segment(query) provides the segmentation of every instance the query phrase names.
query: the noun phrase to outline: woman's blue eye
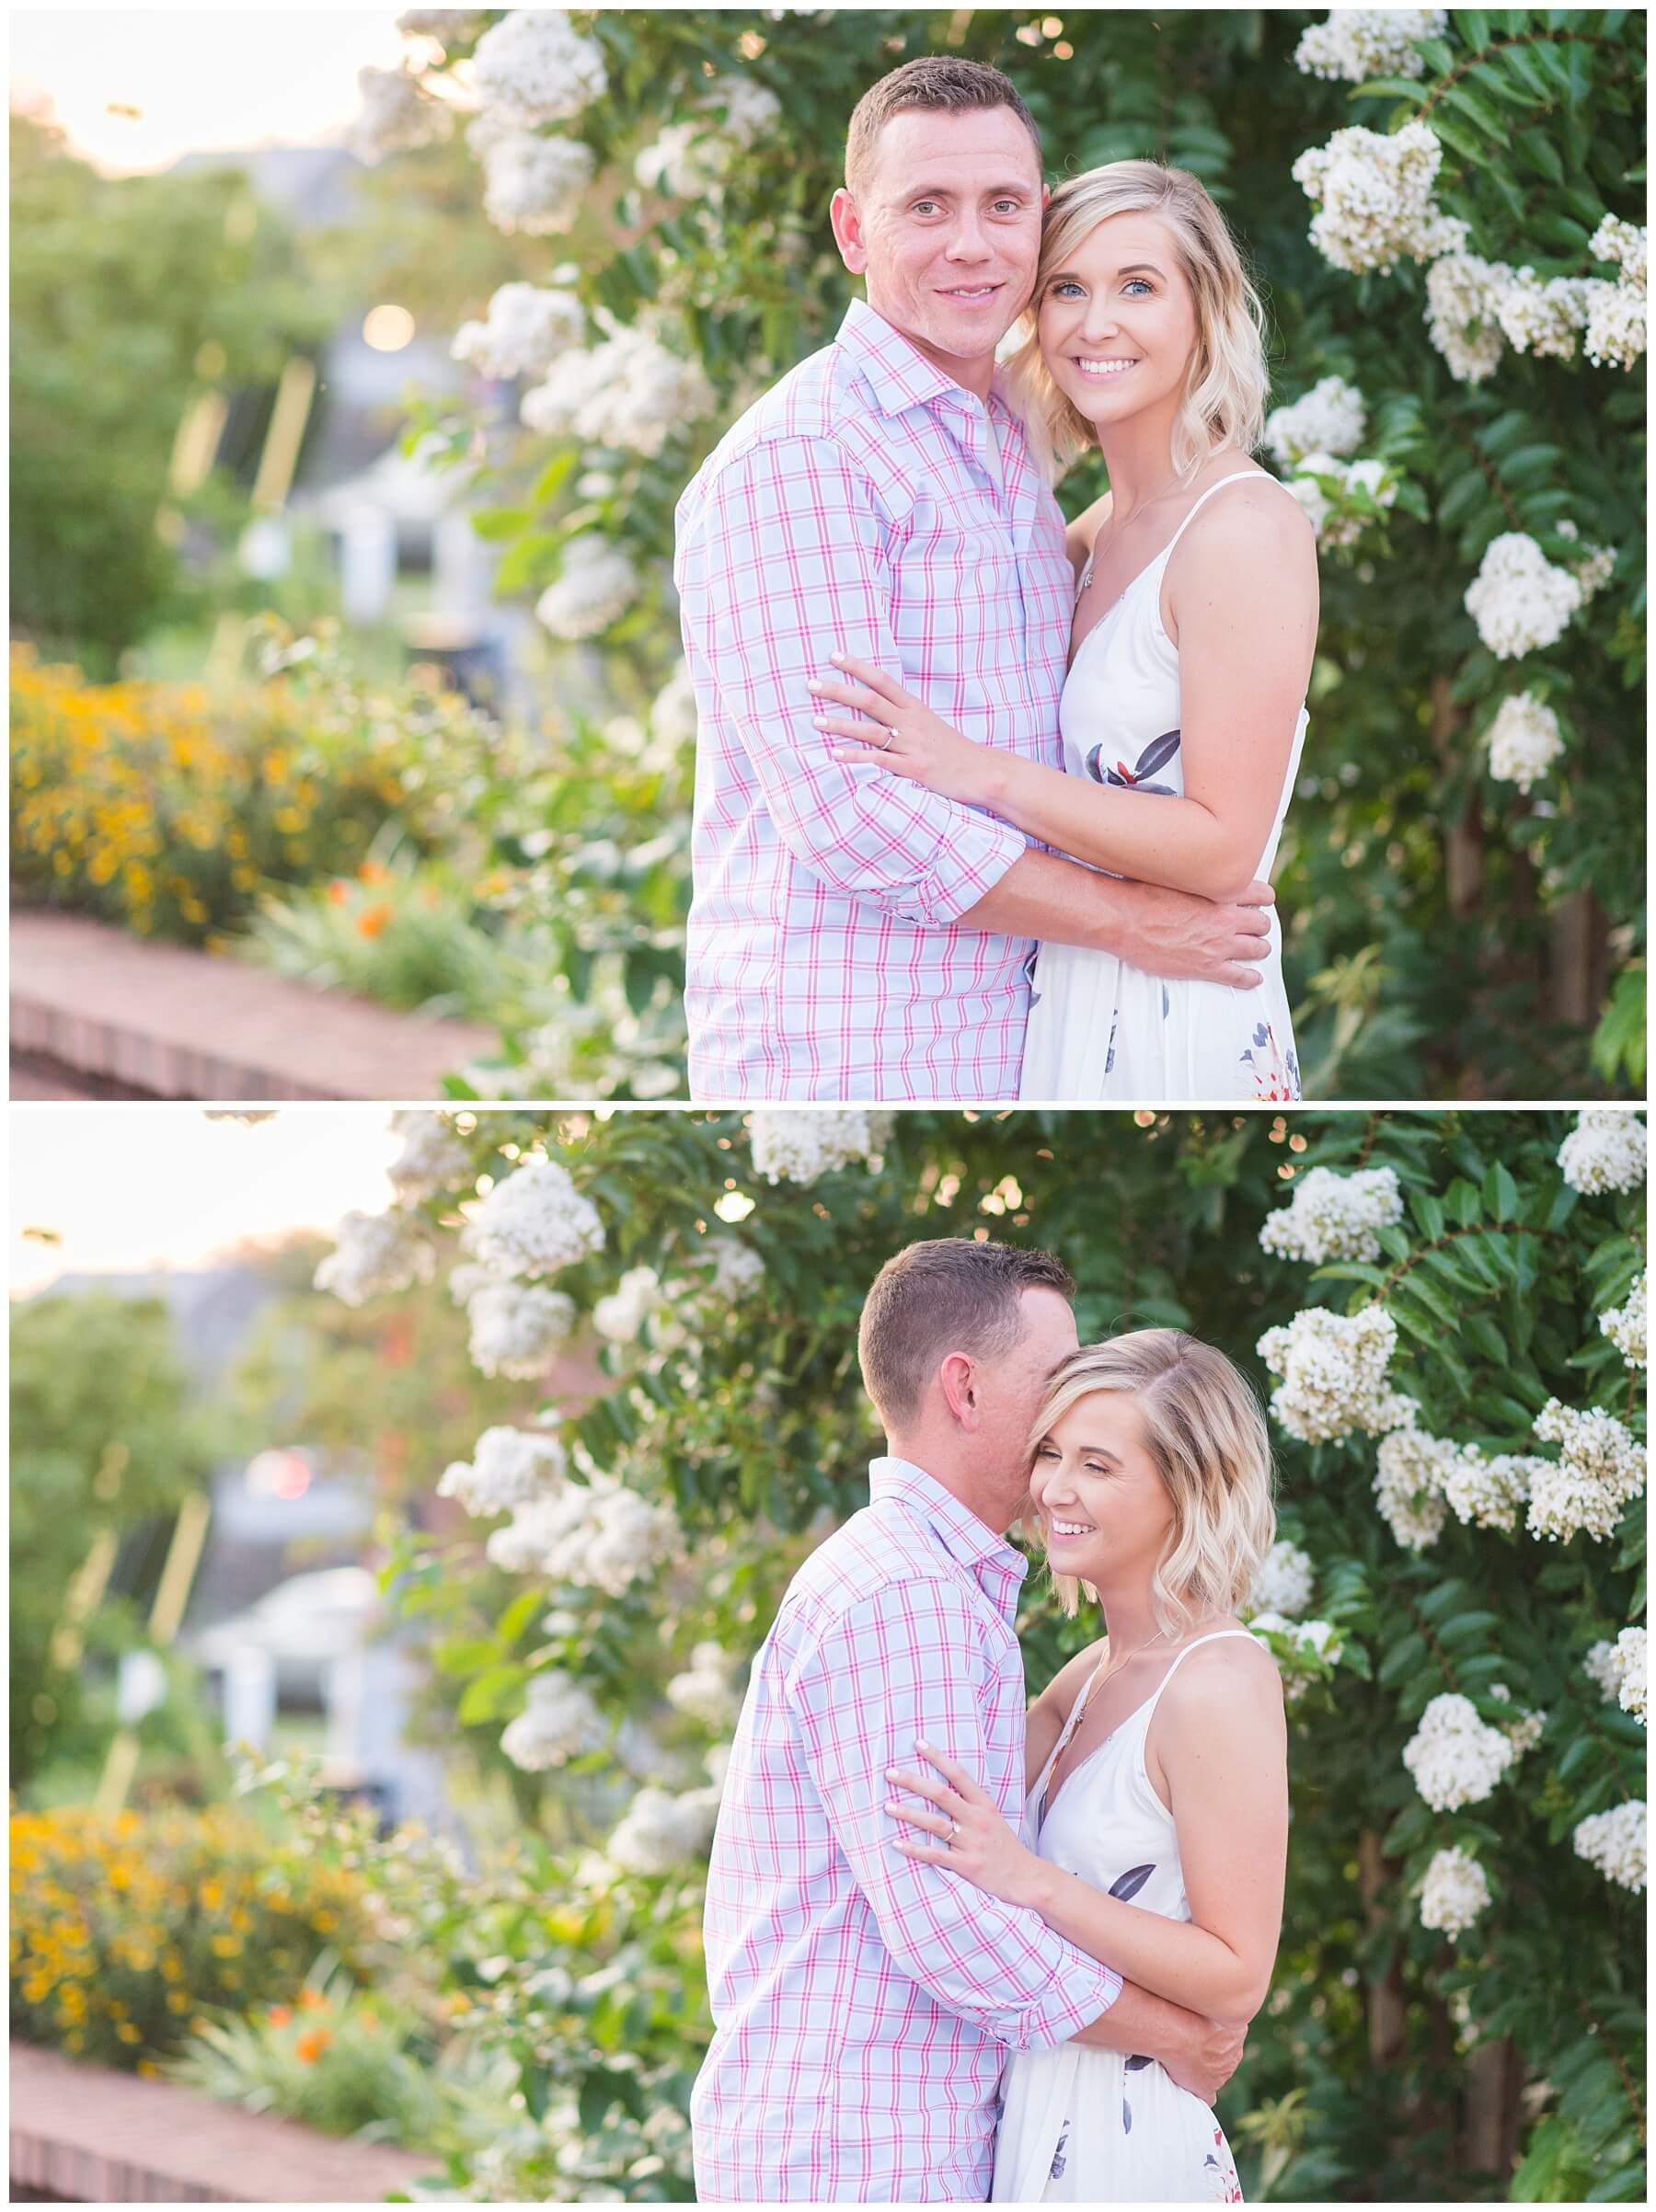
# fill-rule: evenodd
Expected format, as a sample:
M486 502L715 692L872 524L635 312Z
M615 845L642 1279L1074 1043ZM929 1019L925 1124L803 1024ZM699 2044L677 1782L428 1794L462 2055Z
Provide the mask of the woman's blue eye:
M1081 288L1074 280L1056 280L1050 288L1052 296L1057 296L1066 292L1078 292Z
M1145 279L1132 279L1130 282L1130 287L1136 286L1145 292L1149 292L1154 289Z

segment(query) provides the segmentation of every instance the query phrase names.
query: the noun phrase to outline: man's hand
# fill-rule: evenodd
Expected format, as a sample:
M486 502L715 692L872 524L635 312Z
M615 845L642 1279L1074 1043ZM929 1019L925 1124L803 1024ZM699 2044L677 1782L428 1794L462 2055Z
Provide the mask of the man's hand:
M1124 1982L1116 2002L1074 2038L1093 2047L1111 2049L1129 2056L1140 2054L1157 2060L1174 2081L1211 2106L1244 2056L1246 2024L1213 2021L1161 1998L1131 1982Z
M1196 2024L1196 2032L1188 2050L1178 2057L1162 2056L1160 2061L1170 2079L1211 2107L1215 2104L1220 2092L1241 2062L1246 2044L1246 2025L1190 2017Z
M1190 980L1251 989L1262 980L1259 966L1270 953L1270 923L1274 896L1269 885L1256 880L1233 901L1217 901L1142 882L1131 887L1133 895L1125 911L1119 951L1131 965L1167 980Z

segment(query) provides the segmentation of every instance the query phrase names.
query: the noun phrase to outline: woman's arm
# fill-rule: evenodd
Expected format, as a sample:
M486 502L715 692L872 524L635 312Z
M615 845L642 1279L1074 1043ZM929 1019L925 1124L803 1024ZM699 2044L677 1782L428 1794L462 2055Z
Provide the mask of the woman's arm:
M1268 1989L1280 1931L1287 1834L1285 1730L1280 1680L1263 1651L1256 1657L1182 1669L1167 1694L1162 1752L1192 1920L1181 1922L1130 1903L1130 1874L1108 1895L1029 1851L969 1774L928 1752L949 1788L901 1773L888 1779L932 1800L936 1814L895 1807L895 1817L942 1837L956 1824L949 1847L901 1840L892 1848L950 1868L1005 1901L1031 1905L1054 1931L1140 1986L1189 2009L1219 2020L1246 2021L1257 2011Z
M1098 1666L1106 1638L1098 1640L1068 1661L1029 1706L1026 1722L1026 1791L1032 1790L1053 1748L1066 1719L1087 1679Z
M1098 533L1110 514L1112 507L1112 494L1107 491L1067 524L1065 533L1065 549L1078 581L1094 549Z
M819 698L868 716L861 724L834 711L819 715L816 726L836 739L835 760L866 762L995 813L1060 852L1124 876L1215 899L1231 898L1250 880L1270 836L1314 653L1317 620L1315 547L1306 519L1275 485L1238 489L1202 515L1171 565L1168 590L1179 649L1184 797L1142 793L1093 783L965 739L889 679L859 661L839 661L855 682L813 684Z

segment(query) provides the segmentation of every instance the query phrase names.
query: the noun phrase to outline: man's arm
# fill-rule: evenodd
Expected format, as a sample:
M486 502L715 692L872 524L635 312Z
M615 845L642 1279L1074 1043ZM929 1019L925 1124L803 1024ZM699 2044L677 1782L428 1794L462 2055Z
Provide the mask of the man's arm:
M1098 2018L1078 2031L1074 2039L1094 2047L1156 2058L1176 2082L1211 2106L1239 2063L1245 2047L1246 2024L1208 2020L1127 1981L1115 2002Z
M912 1760L916 1738L936 1744L981 1779L985 1771L982 1710L972 1677L976 1629L966 1595L949 1582L916 1576L872 1594L836 1621L796 1664L786 1688L807 1763L828 1822L895 1964L940 2004L1016 2049L1048 2048L1069 2038L1114 2002L1121 1977L1051 1931L1033 1911L993 1898L945 1868L916 1862L891 1849L900 1827L884 1809L892 1794L887 1770Z
M826 440L796 435L757 446L720 465L681 533L676 566L687 658L699 692L714 688L721 715L737 728L777 832L796 860L833 889L920 926L949 924L984 896L1027 850L1026 839L1015 827L896 776L853 772L833 760L830 742L813 727L817 707L807 688L837 649L902 666L892 625L892 579L871 487L836 445Z
M958 917L959 926L1066 944L1115 954L1133 966L1167 980L1196 980L1249 989L1262 980L1258 965L1269 953L1270 913L1275 898L1268 884L1255 882L1237 902L1221 902L1099 873L1058 855L1031 849L1019 857L991 890Z

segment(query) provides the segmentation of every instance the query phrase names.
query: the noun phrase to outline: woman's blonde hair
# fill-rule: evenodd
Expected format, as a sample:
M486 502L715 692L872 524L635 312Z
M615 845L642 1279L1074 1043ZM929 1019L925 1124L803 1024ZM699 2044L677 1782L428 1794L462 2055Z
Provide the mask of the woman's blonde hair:
M1023 335L1004 368L1007 398L1024 418L1031 450L1054 481L1094 441L1094 427L1058 388L1040 354L1039 311L1049 283L1099 223L1123 212L1155 214L1168 225L1195 304L1197 334L1172 441L1172 461L1180 476L1188 476L1212 453L1230 442L1249 453L1262 441L1269 379L1265 353L1266 313L1224 216L1200 180L1189 172L1142 159L1110 163L1066 180L1054 189L1044 218L1041 252L1032 299L1015 330Z
M1096 1392L1126 1392L1137 1401L1147 1451L1170 1497L1175 1519L1152 1579L1152 1608L1161 1631L1179 1635L1203 1614L1235 1612L1245 1601L1275 1535L1271 1447L1265 1418L1249 1382L1223 1353L1179 1329L1155 1328L1128 1333L1075 1353L1054 1373L1030 1437L1031 1456L1068 1408ZM1053 1587L1064 1612L1075 1613L1081 1584L1075 1577L1053 1574Z

